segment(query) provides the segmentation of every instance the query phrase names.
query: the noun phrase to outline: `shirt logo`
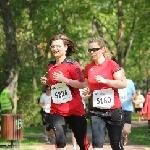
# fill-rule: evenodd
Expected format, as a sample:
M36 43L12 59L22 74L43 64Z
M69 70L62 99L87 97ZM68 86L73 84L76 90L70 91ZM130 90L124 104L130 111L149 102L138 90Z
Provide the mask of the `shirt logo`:
M93 68L91 68L90 71L93 71Z

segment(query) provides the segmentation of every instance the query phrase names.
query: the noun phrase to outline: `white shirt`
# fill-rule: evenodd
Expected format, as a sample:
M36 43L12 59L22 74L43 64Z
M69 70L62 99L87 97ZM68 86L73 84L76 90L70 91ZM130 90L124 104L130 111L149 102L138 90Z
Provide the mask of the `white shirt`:
M51 104L51 95L49 96L45 94L47 93L43 93L41 97L40 98L40 103L44 104L43 105L43 106L47 106L49 108L49 112L50 112ZM42 110L45 111L45 109Z
M82 95L82 89L79 89L80 93L80 95L82 98L82 102L84 106L84 110L86 107L86 105L84 99Z

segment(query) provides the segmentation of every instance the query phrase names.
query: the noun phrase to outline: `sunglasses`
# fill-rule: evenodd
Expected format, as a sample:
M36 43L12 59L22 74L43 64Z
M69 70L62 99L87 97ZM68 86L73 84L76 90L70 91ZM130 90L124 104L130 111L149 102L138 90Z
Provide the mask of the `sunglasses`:
M91 48L93 49L88 49L89 54L91 51L95 52L101 49L102 48Z

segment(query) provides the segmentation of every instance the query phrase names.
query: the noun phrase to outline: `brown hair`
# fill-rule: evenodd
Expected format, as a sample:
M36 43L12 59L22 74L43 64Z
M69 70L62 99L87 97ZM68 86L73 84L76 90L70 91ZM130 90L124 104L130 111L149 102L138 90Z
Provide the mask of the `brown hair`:
M45 85L43 91L45 93L46 93L46 89L49 88L50 88L51 91L51 86L49 85Z
M62 34L57 34L59 35L54 35L49 42L50 47L52 42L53 41L58 40L62 40L65 46L66 44L68 47L66 52L66 56L71 56L73 52L74 53L77 49L75 45L71 39L66 36Z
M96 43L95 42L99 44L100 48L103 48L104 46L105 50L104 54L103 54L105 58L110 59L111 59L113 55L112 54L108 49L106 43L105 43L103 38L101 37L91 37L93 38L89 39L88 44L92 43Z
M142 90L141 89L137 89L136 92L138 92L142 93Z

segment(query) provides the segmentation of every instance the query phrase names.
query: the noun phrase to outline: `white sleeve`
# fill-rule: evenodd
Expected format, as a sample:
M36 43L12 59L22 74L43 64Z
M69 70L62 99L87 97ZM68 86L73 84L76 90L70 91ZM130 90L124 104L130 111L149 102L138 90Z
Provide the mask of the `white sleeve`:
M144 99L145 99L143 95L141 95L143 100Z
M144 104L145 99L143 95L141 95L143 102Z
M140 95L141 99L139 101L140 103L144 103L145 99L143 95Z
M44 94L42 94L42 96L40 98L40 103L43 103L44 101Z

